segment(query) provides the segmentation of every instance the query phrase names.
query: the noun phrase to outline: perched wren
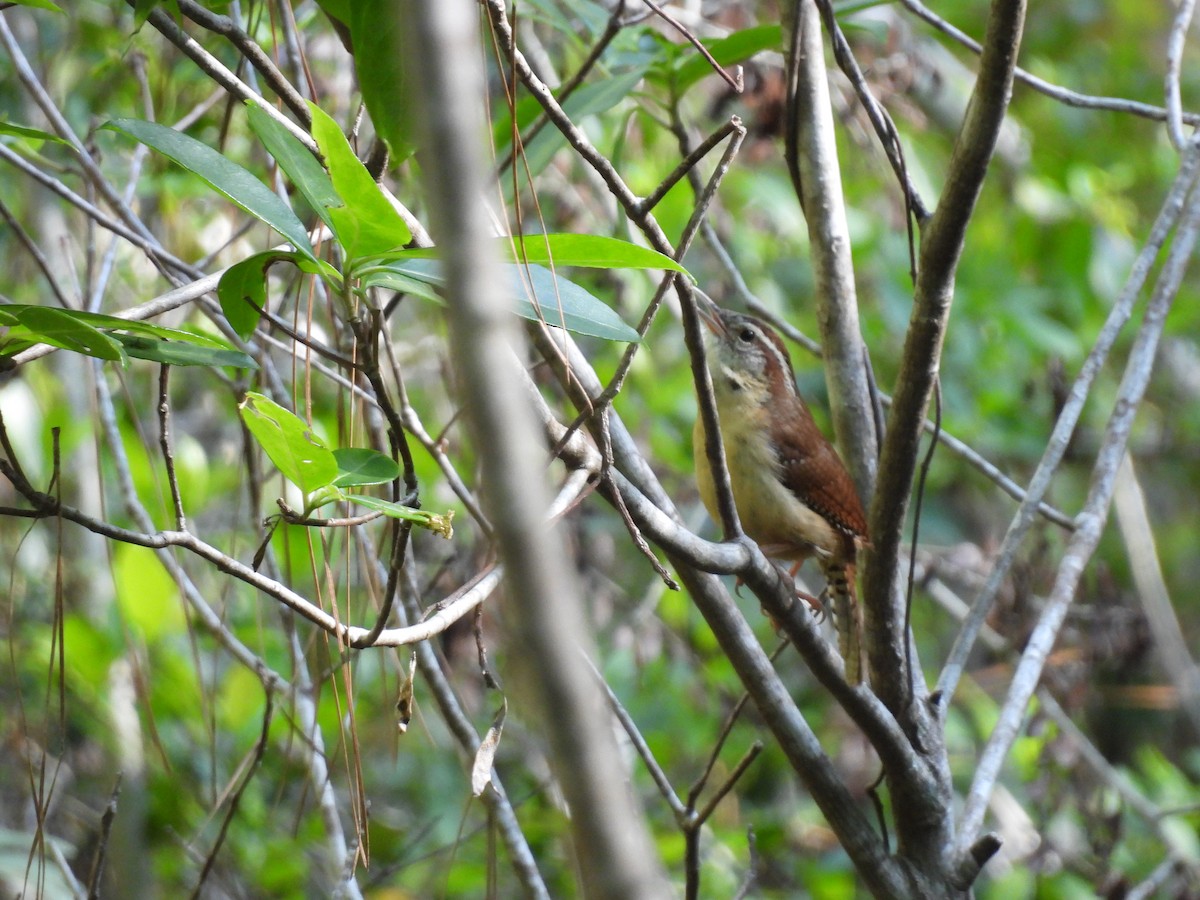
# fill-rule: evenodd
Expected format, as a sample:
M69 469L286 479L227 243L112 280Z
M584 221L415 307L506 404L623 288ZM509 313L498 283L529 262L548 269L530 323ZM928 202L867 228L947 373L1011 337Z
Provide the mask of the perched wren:
M736 507L744 532L757 542L768 557L794 562L793 573L808 557L817 557L831 597L847 681L855 685L862 682L861 615L856 599L855 566L857 547L867 542L867 521L854 485L835 449L820 431L796 386L790 356L778 333L759 319L721 309L702 296L698 301L702 320L713 334L708 357L722 438ZM705 429L699 416L693 434L695 467L700 495L712 518L719 520L713 476L705 449Z

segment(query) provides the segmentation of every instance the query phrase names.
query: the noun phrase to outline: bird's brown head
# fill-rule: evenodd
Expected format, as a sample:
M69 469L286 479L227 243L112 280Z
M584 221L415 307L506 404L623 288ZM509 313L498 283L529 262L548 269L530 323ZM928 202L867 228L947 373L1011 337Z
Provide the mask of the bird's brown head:
M792 364L787 349L779 335L763 321L755 317L722 309L705 297L697 304L702 320L714 337L709 355L709 366L718 397L737 397L741 403L760 403L796 394Z

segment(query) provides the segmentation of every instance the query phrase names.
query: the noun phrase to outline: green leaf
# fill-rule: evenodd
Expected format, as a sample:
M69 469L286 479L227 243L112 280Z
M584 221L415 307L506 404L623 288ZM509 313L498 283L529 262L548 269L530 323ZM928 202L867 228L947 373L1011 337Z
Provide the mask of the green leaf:
M612 237L578 234L550 234L546 235L527 235L519 239L519 246L515 249L508 239L500 240L506 255L514 261L560 266L615 269L662 269L680 272L695 280L685 268L672 258L651 249Z
M343 205L327 208L333 228L350 261L379 255L402 247L412 239L411 233L399 214L356 156L336 122L318 107L309 102L313 117L312 133L322 153L335 191Z
M572 332L614 341L635 342L640 340L637 331L628 325L609 307L581 286L538 265L522 266L508 266L517 287L517 313L523 317L535 321L544 321Z
M590 115L597 115L610 109L629 95L645 75L646 66L639 66L630 70L582 87L573 93L563 105L564 111L575 121ZM547 127L541 130L534 139L524 145L524 163L532 175L538 175L544 170L557 151L566 145L566 139L557 128ZM511 124L505 119L496 126L495 133L499 157L506 157L511 150ZM527 107L518 106L519 112L528 116L528 121L517 120L523 130L541 111L536 103ZM512 191L511 179L502 179L502 186L506 192Z
M300 488L306 495L333 482L339 472L335 456L304 420L260 394L249 391L239 408L247 427L282 474Z
M410 110L413 101L404 79L402 37L398 27L398 17L391 13L391 0L357 0L352 5L349 22L353 43L353 53L360 89L376 131L383 136L390 149L393 164L398 164L411 156L417 146Z
M49 141L70 146L69 142L51 133L33 128L8 122L0 122L0 135L6 135L24 138L37 141Z
M539 265L504 265L515 300L514 312L530 321L543 321L555 327L563 327L572 332L616 341L637 342L639 338L636 330L625 324L613 310L581 286ZM441 289L444 285L440 260L425 258L425 251L414 251L393 262L372 268L371 281L380 280L383 273L387 272Z
M260 310L268 309L267 284L267 273L271 265L281 261L296 262L297 254L284 251L265 251L242 260L227 269L219 279L217 292L222 311L234 332L242 339L247 339L256 327L261 316Z
M390 517L409 521L433 531L448 539L453 537L452 521L454 515L452 509L443 515L416 509L368 495L357 495L348 495L343 498L355 504L384 514Z
M234 366L244 368L258 368L253 359L217 338L145 322L96 313L17 304L0 306L0 323L19 326L6 335L0 356L10 355L35 343L43 342L95 356L99 354L81 349L80 344L83 336L93 343L92 330L113 341L129 356L177 365ZM71 328L65 334L76 343L64 347L64 330L66 320L82 326L82 330ZM49 335L45 335L25 323L42 328L47 320L47 310L54 325ZM101 344L100 349L107 349L107 345ZM121 357L101 356L107 359Z
M229 366L241 368L257 369L258 365L252 357L236 349L203 346L196 344L114 332L111 336L121 343L129 356L176 366L208 366L212 367Z
M783 36L782 25L775 24L752 27L735 32L724 38L703 41L709 52L719 65L725 67L745 61L761 51L770 49L779 50L782 46ZM715 73L709 61L697 52L686 55L675 67L674 86L677 93L681 94L688 88L708 75Z
M362 289L374 287L410 294L440 304L444 304L444 300L432 282L426 279L415 277L396 268L390 264L368 266L358 272ZM437 285L441 283L439 278Z
M5 346L1 355L10 355L35 343L43 343L101 359L127 361L127 357L120 343L96 328L83 321L78 313L53 307L8 305L4 307L5 313L15 319L18 324L4 336Z
M328 174L314 155L281 124L255 103L247 102L247 117L251 128L280 167L321 219L333 230L333 223L329 215L329 207L337 206L341 203Z
M293 245L300 253L315 259L306 230L290 207L257 178L245 169L206 145L174 129L151 122L120 117L109 122L104 128L121 131L161 153L195 174L246 212L273 228Z
M338 474L333 484L338 487L375 485L394 481L401 473L400 466L390 457L371 449L361 448L340 448L333 451L338 467Z
M64 11L50 0L14 0L19 5L62 13Z

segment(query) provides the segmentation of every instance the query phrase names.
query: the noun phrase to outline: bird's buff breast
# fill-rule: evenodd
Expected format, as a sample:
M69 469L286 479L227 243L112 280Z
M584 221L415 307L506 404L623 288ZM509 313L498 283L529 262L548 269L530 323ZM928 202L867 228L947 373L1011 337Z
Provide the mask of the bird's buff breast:
M835 554L841 545L841 537L824 518L803 504L779 479L779 463L768 442L765 421L768 414L765 408L722 403L719 407L724 447L738 513L744 531L763 547L768 556L783 559L799 559L812 555L814 550L822 554ZM698 486L702 501L714 520L720 522L713 478L705 456L703 423L698 416L693 434Z

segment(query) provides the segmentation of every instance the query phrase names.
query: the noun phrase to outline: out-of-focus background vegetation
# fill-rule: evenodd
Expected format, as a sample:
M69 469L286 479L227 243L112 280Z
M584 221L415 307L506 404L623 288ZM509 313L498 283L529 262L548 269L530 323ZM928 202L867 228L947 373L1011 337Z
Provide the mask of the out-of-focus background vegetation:
M107 868L120 884L163 897L191 890L252 757L266 706L259 680L196 624L155 554L63 525L4 516L0 527L0 894L71 896L57 854L86 882L106 802L123 773ZM1018 84L993 171L968 234L942 366L944 427L1021 484L1033 473L1066 392L1147 234L1178 162L1162 124L1122 113L1072 108ZM1007 844L979 882L980 897L1109 897L1147 877L1169 854L1200 860L1200 754L1150 636L1120 532L1109 526L1044 679L1052 696L1114 770L1090 765L1084 744L1039 702L1009 761L992 814ZM192 559L186 570L230 631L277 671L291 674L293 626L319 690L317 716L343 829L369 856L356 875L364 894L382 898L511 895L512 879L469 784L469 764L417 680L415 719L399 734L394 706L409 652L371 651L336 669L337 649L309 625L282 620L275 603ZM748 58L740 97L707 69L677 97L672 83L698 56L672 29L650 16L620 31L581 90L573 115L638 193L648 193L681 158L675 118L693 144L737 113L750 134L711 211L712 225L750 292L780 319L817 336L805 226L781 158L782 70L778 43ZM669 592L629 541L616 513L592 497L567 519L595 630L600 668L677 787L698 777L741 687L685 593ZM186 132L267 179L269 158L247 127L245 111L124 3L105 1L0 11L38 77L116 186L125 191L136 145L99 125L118 116L189 122ZM157 446L157 365L135 361L125 370L61 352L0 377L0 410L27 474L44 488L54 472L51 432L58 427L63 500L128 528L121 468L161 528L173 523ZM1184 636L1200 629L1200 452L1200 296L1190 280L1178 296L1131 447L1168 588ZM850 863L776 750L770 744L712 818L703 846L703 896L730 897L753 868L752 897L854 897ZM260 767L244 787L205 896L321 896L338 876L294 708L279 696ZM977 60L891 3L842 3L842 21L873 89L895 118L917 186L936 199ZM189 367L172 375L176 464L191 527L234 557L248 561L264 536L256 525L286 488L276 475L251 499L237 399L252 373ZM863 327L880 389L891 391L912 296L901 194L843 77L831 75ZM1080 92L1161 104L1169 5L1120 0L1032 5L1020 60L1027 71ZM0 300L56 305L26 243L39 246L69 301L81 306L113 238L6 160L0 190L10 226L0 229ZM664 314L650 331L615 406L691 524L705 522L690 473L694 395L677 317ZM970 464L939 448L927 481L916 571L971 600L1016 505ZM170 252L211 272L275 241L195 177L151 153L130 188L138 214ZM457 423L443 326L435 304L405 297L389 320L410 404L470 484L476 452ZM525 218L548 231L632 236L604 191L548 128L517 173ZM496 762L552 894L572 895L573 870L542 740L512 709ZM281 526L272 539L286 583L358 624L373 621L354 544L344 534ZM456 510L454 541L416 532L411 562L425 603L448 594L478 569L488 547L431 455L415 448L425 508ZM548 82L570 77L603 31L609 12L588 0L533 0L519 5L519 41ZM351 62L329 22L312 2L291 6L313 98L348 130L360 104ZM946 724L956 783L965 788L1010 672L1010 655L978 651ZM1066 537L1060 527L1038 524L990 623L1015 648L1031 629ZM795 659L783 656L790 688L863 802L879 768L866 743ZM1128 341L1105 369L1048 501L1069 515L1078 510ZM276 351L276 365L332 446L366 444L344 389ZM498 702L482 683L470 618L437 641L463 705L482 732ZM706 40L780 24L775 3L694 3L671 10ZM119 242L99 309L115 313L168 289L139 251ZM957 633L955 615L918 583L911 621L931 681ZM636 323L656 283L644 273L576 272L571 275ZM288 31L276 2L211 3L282 60ZM95 201L66 146L3 135L8 150ZM631 761L636 786L666 866L678 870L684 841L641 766ZM8 55L0 63L0 120L50 129ZM711 243L700 241L683 261L709 294L736 308L744 300ZM824 376L814 356L794 346L800 387L826 422ZM278 277L272 304L283 319L309 316L309 288ZM726 773L761 732L750 710L734 726L716 769ZM412 160L387 176L394 193L422 216L422 171ZM501 680L509 659L492 636L513 596L488 600L480 627ZM684 182L655 211L672 238L685 226L694 197ZM95 378L111 389L124 465L102 433ZM966 33L981 36L988 4L936 4ZM492 59L497 159L508 155L504 85ZM183 27L232 69L241 58L230 43L181 19ZM624 345L581 339L602 377L613 370ZM1198 69L1185 56L1183 105L1200 97ZM745 600L765 645L776 644L769 623ZM187 307L167 320L215 330ZM569 422L574 414L547 381L546 396ZM1114 779L1141 794L1147 806L1135 809ZM20 506L7 483L0 482L0 506ZM312 327L333 329L317 298Z

